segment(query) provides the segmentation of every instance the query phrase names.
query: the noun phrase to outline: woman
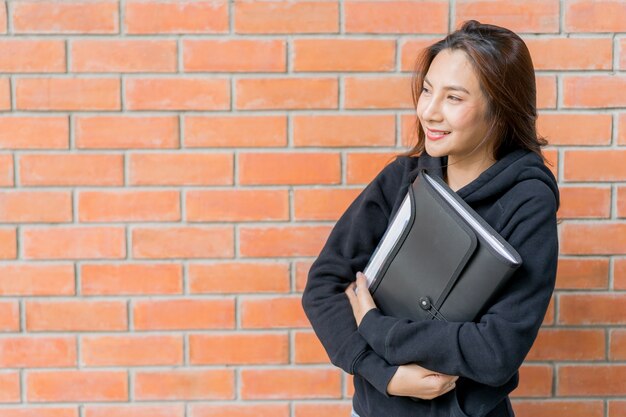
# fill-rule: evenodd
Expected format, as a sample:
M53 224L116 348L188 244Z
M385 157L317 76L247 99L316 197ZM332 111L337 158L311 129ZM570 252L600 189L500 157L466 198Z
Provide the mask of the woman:
M320 254L311 267L302 301L306 313L333 364L354 375L353 415L363 417L474 416L514 416L508 394L518 386L518 370L534 342L554 289L558 249L556 218L559 196L556 180L544 163L540 148L547 143L536 132L536 91L533 65L526 45L516 34L504 28L468 21L458 30L426 49L418 62L413 83L413 95L417 116L418 141L415 147L386 166L355 200L337 222ZM524 263L498 294L487 310L476 322L412 321L383 315L370 296L362 271L418 172L422 168L441 178L518 251Z

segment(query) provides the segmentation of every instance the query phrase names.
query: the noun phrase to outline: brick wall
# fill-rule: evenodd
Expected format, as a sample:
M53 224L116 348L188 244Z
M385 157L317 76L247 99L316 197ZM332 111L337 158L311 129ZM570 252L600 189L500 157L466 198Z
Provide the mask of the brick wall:
M0 417L211 416L341 417L349 415L352 377L331 366L300 308L300 298L309 267L341 213L390 158L411 143L413 115L409 84L413 61L420 48L439 39L467 18L502 25L519 33L527 42L536 65L540 132L550 140L548 153L562 190L561 258L555 295L540 335L521 371L521 386L512 394L518 416L626 416L626 108L626 4L623 0L393 1L104 1L0 1Z

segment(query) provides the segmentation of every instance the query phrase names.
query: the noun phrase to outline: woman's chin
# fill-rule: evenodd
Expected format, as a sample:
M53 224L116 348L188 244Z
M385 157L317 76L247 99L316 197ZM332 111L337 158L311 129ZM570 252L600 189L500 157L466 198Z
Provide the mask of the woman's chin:
M426 138L425 149L428 155L432 157L441 157L446 156L449 154L448 153L444 147L437 146L433 144L427 139Z

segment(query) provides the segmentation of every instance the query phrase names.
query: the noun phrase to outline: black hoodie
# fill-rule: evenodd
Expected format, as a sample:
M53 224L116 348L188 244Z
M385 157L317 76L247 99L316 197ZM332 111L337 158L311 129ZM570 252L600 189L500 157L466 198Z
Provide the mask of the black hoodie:
M352 203L336 223L319 255L311 266L302 299L304 310L332 363L354 376L355 392L352 405L360 417L514 416L508 394L517 387L519 380L518 370L534 342L548 307L555 283L558 249L556 214L559 203L559 194L555 178L538 155L528 151L516 150L504 156L457 193L518 251L524 263L503 288L487 311L475 322L413 321L385 316L377 309L370 310L357 326L344 290L364 268L420 168L426 168L430 174L442 177L447 158L433 158L426 154L418 157L400 156L386 166ZM459 377L454 390L432 400L416 401L408 397L388 395L386 388L398 365L416 363L431 370Z

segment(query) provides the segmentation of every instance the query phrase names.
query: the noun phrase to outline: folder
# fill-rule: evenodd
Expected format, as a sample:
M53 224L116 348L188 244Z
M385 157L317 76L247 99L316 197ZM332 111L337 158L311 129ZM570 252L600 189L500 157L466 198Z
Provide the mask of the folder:
M434 319L449 321L474 321L485 311L492 299L522 263L521 257L509 243L504 239L440 178L421 170L411 186L363 271L368 280L369 289L379 309L387 315L414 320Z

